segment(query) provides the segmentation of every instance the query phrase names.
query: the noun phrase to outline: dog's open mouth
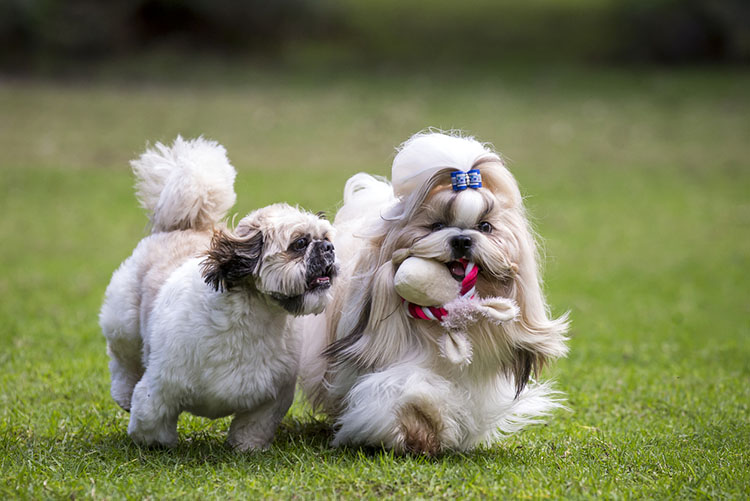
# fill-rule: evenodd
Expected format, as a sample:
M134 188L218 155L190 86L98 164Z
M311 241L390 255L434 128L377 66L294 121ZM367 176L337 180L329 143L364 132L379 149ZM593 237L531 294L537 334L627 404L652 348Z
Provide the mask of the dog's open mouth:
M326 289L330 287L332 282L332 272L329 271L322 275L314 278L308 282L307 290L310 291L317 290Z
M453 261L446 263L448 269L454 279L459 282L463 281L466 274L466 265L469 263L465 260L459 260L457 261Z
M446 265L452 277L463 286L476 283L477 277L480 271L479 266L475 263L470 262L464 259L447 262Z

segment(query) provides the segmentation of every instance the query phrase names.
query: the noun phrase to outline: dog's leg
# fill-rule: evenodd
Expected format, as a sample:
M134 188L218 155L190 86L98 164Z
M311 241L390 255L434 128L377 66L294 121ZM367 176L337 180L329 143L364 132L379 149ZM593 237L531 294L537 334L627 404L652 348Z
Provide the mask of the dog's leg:
M291 383L281 388L276 399L266 402L251 410L238 412L231 423L227 441L232 447L241 452L268 449L274 437L277 428L293 401L295 385Z
M160 445L171 447L177 444L178 438L176 429L177 421L180 411L176 404L177 398L166 399L160 388L153 384L147 370L144 376L135 387L133 394L130 421L128 428L128 433L135 442L141 445Z
M132 343L126 346L125 343L120 343L118 348L113 347L116 343L108 342L107 351L110 357L109 367L111 376L111 394L116 403L122 407L125 411L130 411L132 395L136 385L143 375L143 368L140 361L140 344ZM136 353L129 353L132 351Z
M426 402L420 404L411 402L404 405L397 411L398 429L398 438L395 449L398 452L406 452L417 455L435 456L440 453L442 448L441 439L442 426L440 414L433 406Z
M102 331L107 340L107 352L110 358L111 394L114 400L125 410L130 410L133 390L144 371L141 358L142 344L139 319L140 301L138 275L135 271L136 264L131 256L114 274L106 292L99 319Z
M460 426L463 401L449 382L429 371L410 364L406 364L360 377L348 393L346 405L336 422L338 429L332 445L354 444L381 445L400 453L435 455L446 449L457 448L460 444Z

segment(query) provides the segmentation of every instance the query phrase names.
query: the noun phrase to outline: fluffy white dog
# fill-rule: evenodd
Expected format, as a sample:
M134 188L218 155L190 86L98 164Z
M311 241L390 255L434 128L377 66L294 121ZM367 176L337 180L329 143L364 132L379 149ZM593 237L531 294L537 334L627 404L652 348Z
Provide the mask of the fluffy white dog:
M303 383L313 402L335 419L334 445L351 444L381 445L399 452L433 455L445 450L466 450L515 431L560 405L548 384L528 383L533 372L540 370L545 361L566 354L567 317L551 319L541 287L536 243L528 222L517 183L495 152L472 138L438 133L417 134L404 144L393 162L392 183L363 174L354 175L345 186L344 203L335 220L337 253L343 264L339 280L333 289L334 299L324 315L306 322L302 372ZM414 304L399 295L393 279L409 261L411 269L400 290L415 292L419 284L402 287L420 268L417 258L440 263L459 284L445 284L461 294L446 304ZM439 297L435 290L424 290L413 297ZM434 278L419 280L435 288Z
M239 450L266 448L293 399L300 352L298 336L292 331L291 316L321 313L329 300L331 282L337 270L332 242L332 226L326 221L281 203L251 212L231 231L219 223L236 200L233 188L235 172L220 144L202 139L186 141L178 137L171 148L159 144L131 163L137 179L137 197L149 212L153 230L113 274L100 314L100 324L107 341L111 375L111 393L116 402L131 413L128 433L138 444L171 446L177 443L176 422L181 411L212 418L235 414L227 441Z

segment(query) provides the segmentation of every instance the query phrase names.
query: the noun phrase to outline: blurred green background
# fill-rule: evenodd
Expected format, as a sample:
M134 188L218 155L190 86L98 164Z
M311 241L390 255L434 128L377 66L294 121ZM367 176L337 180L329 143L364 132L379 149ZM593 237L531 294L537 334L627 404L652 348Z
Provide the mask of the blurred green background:
M666 63L683 63L699 61L746 62L750 59L750 5L744 0L482 0L459 2L447 0L278 0L271 2L260 0L114 0L106 2L91 0L6 0L0 4L0 42L5 48L1 59L9 66L24 69L57 66L61 59L98 59L153 51L252 54L270 60L372 64L385 62L429 66L439 63L473 63L492 66L502 60L587 61L644 61Z
M748 498L750 494L750 198L750 49L748 1L728 0L420 1L299 0L270 2L184 1L6 0L0 4L0 339L0 496L7 498L186 498L291 497ZM330 432L298 398L270 452L238 456L222 445L229 421L181 417L179 448L168 451L138 449L125 434L128 416L111 401L104 341L97 325L98 308L112 272L147 232L147 220L135 201L128 163L150 143L203 134L224 144L237 171L238 215L279 200L334 214L346 179L360 170L388 176L395 146L427 126L464 130L497 147L518 179L545 250L546 289L554 313L572 311L571 354L544 372L566 395L570 409L491 448L435 459L394 457L382 451L329 448Z

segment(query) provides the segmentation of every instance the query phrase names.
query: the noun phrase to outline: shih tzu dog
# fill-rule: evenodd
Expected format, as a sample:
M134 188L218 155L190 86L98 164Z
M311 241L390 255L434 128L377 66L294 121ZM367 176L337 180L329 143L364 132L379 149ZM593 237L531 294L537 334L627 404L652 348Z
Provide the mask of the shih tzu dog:
M529 424L561 405L549 385L529 380L547 361L566 354L567 317L551 318L542 290L537 245L526 216L518 184L495 152L472 138L438 133L419 133L402 145L392 164L392 183L360 173L346 183L343 205L335 219L337 253L344 265L325 314L303 323L305 342L302 358L302 383L312 402L335 420L334 445L352 444L382 446L401 452L432 455L448 450L468 450L480 444L488 444Z
M137 444L173 446L177 442L176 422L181 411L212 418L234 414L227 442L241 451L268 447L279 423L292 403L299 362L300 344L291 322L292 316L321 313L330 299L332 281L337 272L330 224L316 216L280 203L251 212L232 230L219 223L236 200L233 186L235 173L222 146L201 138L188 142L179 137L170 148L159 143L132 163L139 201L149 212L153 230L113 274L100 314L100 325L107 340L112 396L121 407L131 412L128 433Z

